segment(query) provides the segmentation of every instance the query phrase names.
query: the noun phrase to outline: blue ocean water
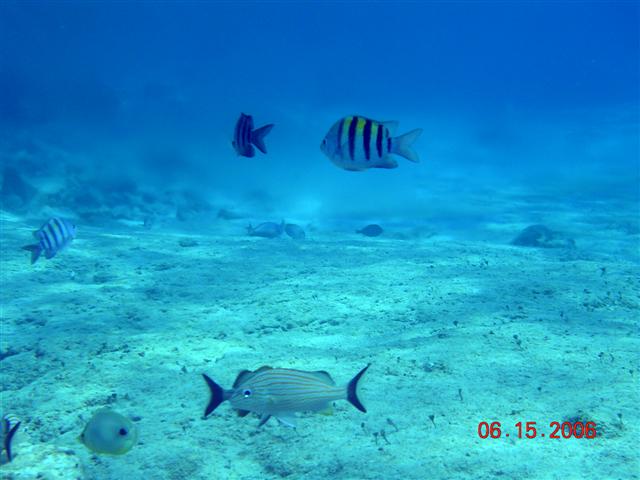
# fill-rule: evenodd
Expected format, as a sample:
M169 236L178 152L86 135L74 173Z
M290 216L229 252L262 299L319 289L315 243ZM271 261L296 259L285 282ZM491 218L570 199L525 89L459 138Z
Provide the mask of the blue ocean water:
M557 478L638 478L638 345L640 202L640 4L636 2L366 2L362 1L152 2L0 2L0 137L2 236L2 413L16 413L29 437L15 447L16 458L0 467L18 480L43 467L41 454L55 459L71 478L126 478L171 478L491 478ZM225 405L205 422L200 417L209 395L199 374L206 372L228 388L238 371L267 365L311 371L328 370L340 386L370 362L363 394L367 417L343 402L334 418L301 415L298 437L273 420L257 431L257 420L234 418ZM348 171L335 165L319 148L334 123L350 115L400 123L393 136L422 128L414 147L420 163L395 156L399 167ZM542 440L490 441L477 436L480 421L512 421L593 421L603 428L599 443L562 439L552 448ZM140 424L140 443L121 458L92 453L75 440L98 407L114 408ZM77 237L52 257L31 265L23 246L33 241L31 233L52 218L68 219L78 226ZM251 114L256 127L275 124L265 138L267 154L239 157L231 144L239 113ZM246 235L261 222L274 222L277 240ZM299 225L306 238L291 239L277 228L282 222ZM383 227L379 238L354 233L369 223ZM571 465L588 466L589 472L571 473ZM556 466L558 455L566 459L566 471ZM432 343L433 338L448 339L447 347Z

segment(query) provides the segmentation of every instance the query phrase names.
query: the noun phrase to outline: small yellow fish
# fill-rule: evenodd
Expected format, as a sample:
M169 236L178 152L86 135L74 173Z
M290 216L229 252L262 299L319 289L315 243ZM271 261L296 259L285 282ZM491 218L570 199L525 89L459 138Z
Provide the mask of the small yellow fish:
M126 454L136 443L138 435L136 427L131 420L109 409L104 408L96 412L86 425L79 439L87 448L97 453L116 455Z

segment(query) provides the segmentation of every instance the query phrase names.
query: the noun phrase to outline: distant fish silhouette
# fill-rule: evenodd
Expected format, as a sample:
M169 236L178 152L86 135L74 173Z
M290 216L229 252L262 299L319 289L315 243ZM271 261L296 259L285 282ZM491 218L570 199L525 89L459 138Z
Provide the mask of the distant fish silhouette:
M255 236L267 238L273 238L278 237L282 234L285 224L283 220L279 225L273 222L267 222L259 224L255 229L250 223L247 228L247 234L250 236Z
M286 234L290 237L294 239L304 239L306 235L305 236L305 231L299 225L293 224L286 224L284 229Z
M39 229L33 233L34 237L38 240L38 243L24 246L23 249L31 252L31 264L35 263L44 251L46 259L51 259L60 251L66 248L76 236L76 226L68 220L54 217L49 220Z
M375 224L370 224L361 229L356 231L356 233L359 233L365 236L372 237L376 237L382 234L384 230L379 225Z
M382 122L355 115L350 115L336 122L325 136L320 147L322 152L337 166L349 171L361 171L371 168L378 168L389 169L396 168L399 164L390 156L393 154L401 156L413 162L419 162L418 154L413 150L412 145L422 133L422 129L417 129L393 138L393 132L397 127L397 122Z
M262 153L267 154L266 146L264 142L264 137L270 132L274 125L269 124L254 130L253 116L242 113L236 124L232 144L238 155L246 157L253 157L255 154L254 144Z

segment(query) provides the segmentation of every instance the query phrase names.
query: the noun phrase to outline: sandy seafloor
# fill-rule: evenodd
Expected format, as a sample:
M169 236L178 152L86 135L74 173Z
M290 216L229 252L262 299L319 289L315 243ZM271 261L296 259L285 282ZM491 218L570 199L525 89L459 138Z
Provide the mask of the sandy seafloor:
M576 213L553 207L574 232L578 248L535 249L510 246L507 241L525 224L494 224L472 239L442 233L404 240L389 234L375 240L337 231L311 232L305 241L243 237L241 222L198 235L163 227L147 230L137 226L103 229L81 226L75 243L56 258L29 266L28 253L22 250L37 222L2 213L2 408L24 420L13 463L0 466L1 479L69 478L104 479L481 479L485 478L640 479L638 404L640 282L638 274L638 232L616 222L614 213L601 203L599 209ZM296 431L272 421L259 430L254 415L239 419L225 403L208 420L201 419L209 394L200 374L205 372L228 388L239 370L267 365L329 371L338 383L345 383L367 363L373 364L361 383L360 395L369 412L363 415L345 401L337 402L334 415L301 414ZM127 455L115 457L94 455L76 440L90 414L105 405L135 419L141 440ZM597 439L549 439L550 422L577 418L597 422ZM511 438L479 439L477 429L479 421L500 421ZM517 421L534 421L545 438L515 439ZM179 246L184 239L197 241L196 246Z

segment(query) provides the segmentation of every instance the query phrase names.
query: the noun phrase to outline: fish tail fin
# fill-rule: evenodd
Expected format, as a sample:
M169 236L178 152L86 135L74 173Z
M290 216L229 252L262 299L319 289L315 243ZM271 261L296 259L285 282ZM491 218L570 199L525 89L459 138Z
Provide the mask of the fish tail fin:
M251 134L251 141L261 152L265 154L267 153L266 146L264 142L264 137L270 132L274 125L273 124L269 124L254 130Z
M392 139L392 143L391 152L406 158L415 163L419 163L419 157L413 148L413 144L421 134L423 130L421 129L416 129Z
M367 370L371 364L369 364L361 370L349 383L347 386L347 400L356 408L362 412L366 414L366 409L359 399L357 395L357 389L358 383L361 378Z
M27 245L22 247L23 249L31 252L31 263L32 265L37 261L40 256L42 252L42 247L38 244L33 244L31 245Z
M202 374L211 392L211 396L208 404L205 410L204 416L206 417L214 411L221 403L229 398L229 395L218 384L205 374Z

